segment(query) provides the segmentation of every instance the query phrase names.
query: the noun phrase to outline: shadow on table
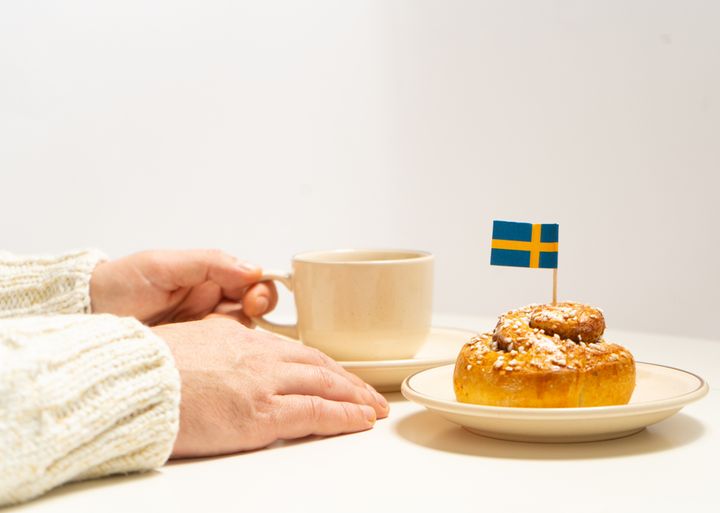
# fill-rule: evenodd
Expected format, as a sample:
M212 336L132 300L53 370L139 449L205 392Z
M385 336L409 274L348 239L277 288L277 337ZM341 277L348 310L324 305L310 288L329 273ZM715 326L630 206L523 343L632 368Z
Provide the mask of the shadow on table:
M498 440L474 434L430 412L422 411L411 415L400 421L395 428L397 433L403 438L415 444L435 450L489 458L551 460L575 459L608 458L645 454L673 449L690 443L704 435L705 428L701 422L690 416L681 413L636 434L623 438L604 441L576 443L532 443Z
M0 507L2 513L10 512L23 509L26 506L30 505L34 507L44 502L49 502L67 495L85 491L97 487L110 487L118 485L126 484L130 481L146 480L158 477L162 474L154 469L146 472L139 473L123 474L104 477L66 484L54 489L30 502L6 507Z
M391 404L399 402L405 402L408 400L399 392L387 392L383 393L384 398L385 397L389 404Z
M189 457L178 458L169 460L166 464L168 466L179 466L201 462L244 457L242 456L260 452L264 452L311 443L320 442L328 439L346 437L351 437L353 433L342 434L329 436L311 435L300 438L288 440L278 440L267 446L261 448L226 454L222 454L209 456Z

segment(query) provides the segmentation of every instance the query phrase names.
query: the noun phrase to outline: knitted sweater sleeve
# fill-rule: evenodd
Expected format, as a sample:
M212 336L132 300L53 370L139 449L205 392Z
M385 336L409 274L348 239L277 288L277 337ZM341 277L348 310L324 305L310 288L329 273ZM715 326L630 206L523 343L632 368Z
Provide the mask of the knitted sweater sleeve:
M153 468L163 465L170 454L178 428L180 387L179 380L168 346L137 320L107 315L66 315L0 320L0 505L27 500L65 482Z
M0 314L17 318L0 319L0 505L27 500L65 482L160 467L170 455L178 427L180 391L179 377L168 346L149 329L135 319L104 315L69 314L89 311L88 283L90 274L100 256L91 252L62 257L24 260L3 254L0 260ZM37 317L28 314L42 311L68 314Z
M58 256L17 256L0 250L0 318L34 315L85 313L90 313L90 303L89 288L91 275L94 268L105 256L97 250L82 250L63 254Z

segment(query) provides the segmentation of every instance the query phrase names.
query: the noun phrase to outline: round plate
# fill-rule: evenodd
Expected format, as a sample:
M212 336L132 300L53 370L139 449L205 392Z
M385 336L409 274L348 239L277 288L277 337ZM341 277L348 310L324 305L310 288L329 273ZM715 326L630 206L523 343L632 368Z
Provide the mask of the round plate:
M414 358L397 360L340 361L339 363L346 369L355 374L381 392L393 392L399 390L404 379L416 372L450 363L454 363L462 346L477 334L473 331L451 328L432 327L426 342Z
M494 438L517 441L536 442L580 442L613 439L633 434L676 413L684 406L703 397L708 391L708 386L703 379L691 373L678 369L655 364L636 362L636 388L628 405L576 408L518 408L477 405L458 402L455 397L453 386L454 365L448 365L418 372L407 378L402 385L402 393L408 399L417 403L474 433Z

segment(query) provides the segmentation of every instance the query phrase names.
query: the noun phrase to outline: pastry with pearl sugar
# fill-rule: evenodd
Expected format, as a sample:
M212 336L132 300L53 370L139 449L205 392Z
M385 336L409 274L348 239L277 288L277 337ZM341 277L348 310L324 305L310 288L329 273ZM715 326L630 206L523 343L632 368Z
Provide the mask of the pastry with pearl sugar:
M605 326L604 316L600 309L574 302L561 302L556 304L532 305L502 314L493 332L478 335L464 345L457 359L453 378L456 397L459 402L496 406L553 408L602 406L628 404L635 386L635 363L632 354L622 346L605 341L603 337Z

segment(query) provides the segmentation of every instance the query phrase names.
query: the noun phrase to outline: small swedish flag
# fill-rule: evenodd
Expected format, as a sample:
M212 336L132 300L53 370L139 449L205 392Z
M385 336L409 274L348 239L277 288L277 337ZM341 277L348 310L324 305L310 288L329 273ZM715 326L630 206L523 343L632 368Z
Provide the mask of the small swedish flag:
M491 259L491 265L538 268L548 268L557 269L558 265L559 224L536 224L502 221L494 220L493 225Z

